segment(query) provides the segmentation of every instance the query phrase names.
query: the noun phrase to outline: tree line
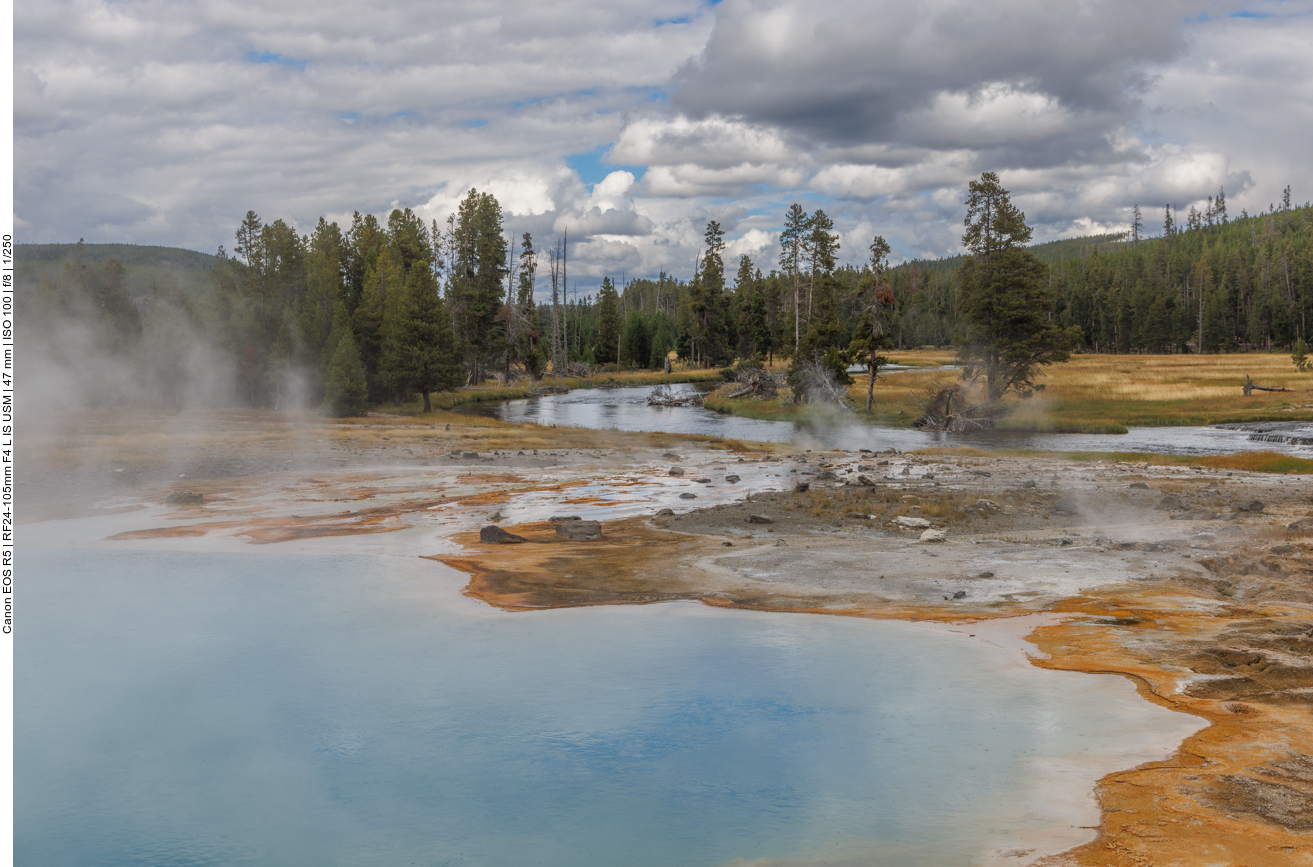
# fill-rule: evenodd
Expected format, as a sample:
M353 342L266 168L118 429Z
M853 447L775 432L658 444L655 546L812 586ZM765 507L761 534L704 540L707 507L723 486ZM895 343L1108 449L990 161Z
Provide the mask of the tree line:
M708 222L696 266L687 281L661 272L655 279L603 280L594 297L570 282L567 234L538 249L532 236L508 237L496 197L471 189L445 223L425 223L409 209L395 209L385 222L357 212L346 229L322 218L307 236L279 218L267 223L250 211L240 223L231 253L220 247L206 286L164 287L146 299L125 290L124 266L113 258L98 270L74 257L59 281L46 281L33 302L47 320L61 311L95 323L99 348L121 355L167 331L169 351L153 353L150 372L165 392L184 387L177 363L189 328L234 361L237 399L252 405L283 406L294 400L321 403L337 415L358 412L371 403L398 402L461 386L567 370L575 363L661 369L671 353L702 368L791 359L790 377L799 391L806 364L844 383L855 361L875 374L889 349L970 343L983 298L1004 297L999 287L980 291L981 262L1011 260L1030 238L1022 214L1000 230L1008 240L1005 254L991 248L990 209L1009 202L995 175L985 175L968 200L967 256L889 266L889 243L874 236L861 266L837 264L841 243L828 214L793 205L786 214L779 248L770 260L725 262L725 233L715 220ZM1282 201L1261 214L1229 218L1223 191L1180 221L1165 207L1161 236L1147 239L1139 211L1127 236L1028 246L1024 282L1038 287L1026 301L1039 324L1070 334L1072 352L1218 352L1286 348L1305 338L1313 294L1313 208L1293 206L1288 187Z

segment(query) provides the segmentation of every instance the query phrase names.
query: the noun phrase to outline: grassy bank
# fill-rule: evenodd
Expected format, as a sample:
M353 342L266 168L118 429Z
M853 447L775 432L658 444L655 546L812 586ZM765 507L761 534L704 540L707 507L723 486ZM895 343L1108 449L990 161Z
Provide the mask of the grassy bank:
M1268 421L1313 421L1313 375L1298 373L1285 353L1253 353L1211 356L1177 355L1078 355L1069 362L1048 367L1041 380L1047 388L1026 401L1016 401L1012 414L1001 422L1000 429L1029 432L1078 433L1124 433L1130 426L1185 426ZM959 378L958 370L941 367L953 362L953 354L941 350L892 354L891 362L910 365L915 369L885 373L877 379L871 413L858 412L858 416L877 424L906 425L919 416L933 391ZM811 408L774 401L731 400L713 393L705 404L711 410L752 418L790 420L805 418ZM1256 384L1293 389L1288 392L1256 392L1246 398L1241 391L1247 373ZM867 382L861 374L848 391L855 405L864 408Z

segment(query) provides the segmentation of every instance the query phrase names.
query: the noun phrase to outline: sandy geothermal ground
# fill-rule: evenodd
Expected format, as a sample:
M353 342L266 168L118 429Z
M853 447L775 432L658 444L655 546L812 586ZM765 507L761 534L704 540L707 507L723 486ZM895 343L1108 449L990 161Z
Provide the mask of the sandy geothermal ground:
M154 419L83 416L20 442L19 523L113 514L117 540L192 537L256 544L380 533L471 575L467 594L510 609L697 599L711 605L962 623L1041 612L1058 613L1030 635L1038 667L1125 675L1146 699L1208 720L1169 760L1109 774L1097 787L1103 817L1094 842L1038 863L1102 865L1313 865L1313 521L1313 478L1116 462L1076 463L1044 458L813 452L666 436L524 429L471 419L343 423L234 413ZM600 539L570 539L556 530L571 517L600 522ZM480 529L496 524L521 542L481 543Z

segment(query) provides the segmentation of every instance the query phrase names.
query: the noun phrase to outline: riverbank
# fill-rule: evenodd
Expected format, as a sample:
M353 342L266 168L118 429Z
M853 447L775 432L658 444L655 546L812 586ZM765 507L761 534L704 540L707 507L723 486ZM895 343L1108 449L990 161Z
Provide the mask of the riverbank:
M1313 738L1306 725L1313 675L1307 660L1313 633L1313 532L1285 527L1310 515L1309 477L1102 457L1102 463L1031 455L825 453L674 436L518 426L459 415L339 423L255 413L211 413L151 419L88 415L23 446L32 469L20 475L20 497L36 491L51 515L110 514L121 539L197 538L224 545L259 543L334 545L333 536L368 534L470 573L469 595L512 610L693 599L715 606L969 624L1039 612L1062 615L1030 637L1047 655L1037 666L1126 675L1149 701L1209 720L1171 759L1110 774L1097 789L1103 815L1096 839L1050 864L1306 864L1313 822ZM575 542L557 535L550 516L601 520L601 540ZM529 541L511 545L483 545L477 530L492 523ZM203 499L199 505L165 505L166 497L185 488ZM35 508L19 508L24 523L43 517ZM944 541L921 541L927 529L944 531Z
M1046 388L1027 401L1017 401L1013 412L999 424L999 430L1046 433L1125 433L1129 427L1190 426L1252 422L1313 420L1313 376L1297 371L1286 353L1248 353L1221 355L1074 355L1068 363L1045 367L1040 381ZM922 413L931 393L959 378L951 352L925 351L890 353L889 362L913 367L877 377L871 412L864 411L867 383L865 374L856 374L848 392L860 418L879 424L908 425ZM777 401L732 400L713 393L705 404L709 409L750 418L793 420L805 417L810 408ZM1247 375L1257 384L1291 391L1242 393Z

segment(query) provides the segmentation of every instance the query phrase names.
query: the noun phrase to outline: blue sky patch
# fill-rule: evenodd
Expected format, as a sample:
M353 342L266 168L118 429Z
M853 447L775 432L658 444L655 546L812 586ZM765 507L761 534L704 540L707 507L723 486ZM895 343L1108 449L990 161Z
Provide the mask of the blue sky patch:
M605 178L611 172L623 170L630 172L640 179L646 170L646 166L621 165L611 164L603 160L610 146L601 146L591 151L567 155L566 160L567 165L576 172L584 184L591 187Z
M250 51L247 55L247 60L252 63L261 64L274 64L304 70L308 61L285 57L279 54L266 51L262 52Z

